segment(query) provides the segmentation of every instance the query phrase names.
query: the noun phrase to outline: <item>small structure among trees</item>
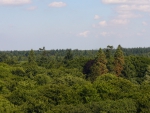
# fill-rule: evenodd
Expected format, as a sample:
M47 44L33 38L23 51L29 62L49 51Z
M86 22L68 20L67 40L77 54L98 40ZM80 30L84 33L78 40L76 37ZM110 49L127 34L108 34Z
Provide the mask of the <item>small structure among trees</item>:
M40 51L44 51L45 49L45 47L41 48L39 48Z

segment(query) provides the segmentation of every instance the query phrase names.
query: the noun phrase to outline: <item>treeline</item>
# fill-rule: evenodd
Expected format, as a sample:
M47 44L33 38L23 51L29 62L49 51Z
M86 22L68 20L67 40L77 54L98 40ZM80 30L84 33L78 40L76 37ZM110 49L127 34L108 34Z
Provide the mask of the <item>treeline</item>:
M47 55L49 56L53 56L64 57L66 54L68 50L71 50L73 55L76 57L79 56L89 57L94 58L96 55L98 51L99 50L82 50L74 49L76 50L67 49L58 49L54 50L45 50L47 51ZM122 50L125 56L133 55L148 56L149 58L150 54L150 47L144 48L138 47L140 48L122 48ZM23 60L26 59L27 61L27 56L28 56L30 51L19 51L16 50L12 51L0 51L0 55L4 57L12 56L16 56L19 60ZM34 50L34 52L36 56L40 56L42 52L43 51L38 50ZM114 53L116 49L113 48L113 45L112 47L112 53ZM107 48L102 49L105 51Z
M0 52L0 112L3 113L149 113L150 109L150 58L146 55L148 52L136 54L125 53L125 50L119 45L116 50L112 46L108 46L104 49L83 51L79 50L73 50L69 49L65 50L54 50L50 51L46 50L40 51L36 51L32 50L28 51L24 51ZM52 51L54 52L52 55Z

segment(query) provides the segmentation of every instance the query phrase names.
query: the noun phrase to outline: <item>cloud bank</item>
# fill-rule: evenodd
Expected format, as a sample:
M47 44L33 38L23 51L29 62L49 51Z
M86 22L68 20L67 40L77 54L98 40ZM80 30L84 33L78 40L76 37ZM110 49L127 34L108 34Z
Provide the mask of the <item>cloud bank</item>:
M130 23L131 19L140 18L145 14L143 13L149 13L150 11L150 0L103 0L101 1L105 4L115 4L114 10L117 15L110 20L109 22L103 21L99 22L99 25L102 26L106 26L106 25L108 26L109 24L114 25L125 25L129 23ZM148 24L143 22L143 25L147 25Z
M28 10L32 10L30 11L35 10L38 8L36 6L32 6L28 8L26 9Z
M79 36L87 37L89 33L89 31L85 31L81 33L79 33Z
M99 15L95 15L94 18L95 20L100 19Z
M53 2L51 3L47 6L52 7L59 7L57 8L61 7L65 7L67 4L63 2Z
M20 5L27 4L31 3L31 0L0 0L0 5Z

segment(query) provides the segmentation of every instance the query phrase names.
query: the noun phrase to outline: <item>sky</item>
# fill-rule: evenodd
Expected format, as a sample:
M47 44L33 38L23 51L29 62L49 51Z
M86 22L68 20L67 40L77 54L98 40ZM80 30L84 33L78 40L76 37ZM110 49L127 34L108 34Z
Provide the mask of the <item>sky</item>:
M75 49L86 50L104 48L108 45L112 45L116 48L119 44L123 47L127 48L138 47L150 47L150 0L0 0L0 50L28 50L32 49L37 50L44 46L47 50L56 49Z

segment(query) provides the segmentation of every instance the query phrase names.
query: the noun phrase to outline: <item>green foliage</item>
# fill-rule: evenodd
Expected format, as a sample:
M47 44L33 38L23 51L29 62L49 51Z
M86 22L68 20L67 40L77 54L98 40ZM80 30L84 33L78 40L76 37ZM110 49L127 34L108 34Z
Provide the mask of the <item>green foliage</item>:
M12 74L10 73L12 68L6 64L4 63L0 63L0 78L5 78L9 76L10 75Z
M91 112L90 108L89 108L83 104L80 104L76 106L74 105L61 105L54 107L50 113L54 113L52 112L57 113L93 113L95 112Z
M47 75L53 78L55 77L59 77L68 75L77 76L78 77L85 78L82 72L81 72L77 69L75 68L69 69L62 67L61 68L55 69L51 69L47 70Z
M48 84L51 80L49 76L42 74L37 75L34 79L37 83L39 85L41 85Z
M142 113L148 113L150 110L150 82L143 82L140 88L140 93L139 93L137 98L138 102L139 107L138 105L138 111Z
M23 63L22 65L23 69L25 72L25 76L26 76L30 78L32 78L37 75L38 72L40 71L38 66L37 65L33 63L34 64L30 63L26 62L28 63Z
M121 48L120 44L115 52L114 57L114 70L117 76L120 76L121 74L122 69L123 70L124 61L124 57L123 52L121 49Z
M111 100L107 100L98 102L91 103L88 105L86 105L87 107L91 109L92 113L136 113L137 109L136 102L134 100L125 98L124 99L120 99L115 101Z
M97 102L94 102L86 104L80 104L75 106L73 105L61 105L57 106L52 109L53 112L62 113L136 113L137 111L136 101L135 103L134 100L130 99L128 99L124 98L126 99L122 99L115 101L109 100Z
M112 52L113 48L113 46L107 46L107 50L106 48L105 53L107 61L107 66L108 72L114 74L114 65L113 64L114 60Z
M129 56L125 58L125 62L123 71L122 72L122 76L132 81L136 81L136 82L140 83L144 80L145 76L148 72L147 69L148 71L148 66L150 63L148 62L150 62L149 58L136 56Z
M100 94L98 95L103 99L107 98L108 99L116 100L117 99L121 99L125 97L129 98L133 96L134 96L134 92L138 91L137 90L137 86L132 83L128 80L118 77L114 76L116 75L109 74L105 74L97 78L95 82L94 83L94 87L98 90L96 91Z
M0 97L0 113L14 113L17 109L18 108L9 101L5 98L1 96Z
M66 105L71 104L76 104L74 105L81 103L87 103L98 99L98 96L96 90L93 88L91 83L86 81L83 79L76 77L69 76L65 76L61 78L57 78L53 80L55 81L50 81L53 83L44 86L44 88L42 87L41 91L43 95L49 99L48 102L55 105L66 104Z
M44 50L41 55L39 59L37 61L38 65L43 67L47 67L47 66L49 62L47 54L48 53Z
M68 51L64 50L36 51L18 51L4 52L6 53L0 52L0 108L0 113L149 113L150 109L150 67L150 58L143 56L122 56L122 50L128 51L124 49L120 50L115 50L109 47L105 51L105 55L101 48L99 51L95 50L72 50ZM114 71L118 73L119 77L115 75L113 70L115 66L120 66L119 71ZM129 55L132 51L128 49ZM88 81L89 78L92 81ZM126 55L128 53L123 53ZM114 63L117 62L117 65ZM97 51L98 53L96 57Z
M71 49L67 49L67 52L65 58L64 56L64 60L72 60L73 58L73 54L71 53Z
M106 57L103 51L101 50L103 49L99 49L98 54L94 61L94 63L90 68L90 76L88 76L91 81L93 81L99 76L108 72L108 70L106 66L107 62Z
M28 63L33 65L33 64L37 63L34 61L36 61L35 59L35 55L33 50L31 48L31 50L28 57Z
M18 64L17 57L13 56L14 57L9 57L6 61L5 59L5 63L10 64L8 65L13 65Z
M6 53L2 53L1 55L0 53L0 62L7 62L7 61L9 57Z
M19 76L23 76L21 77L25 76L25 72L23 68L22 67L18 67L12 70L12 74Z
M120 76L122 76L132 81L133 81L133 79L137 76L135 67L132 63L130 57L126 57L125 59L125 63L122 71L122 75ZM135 81L136 81L136 80L135 79Z

